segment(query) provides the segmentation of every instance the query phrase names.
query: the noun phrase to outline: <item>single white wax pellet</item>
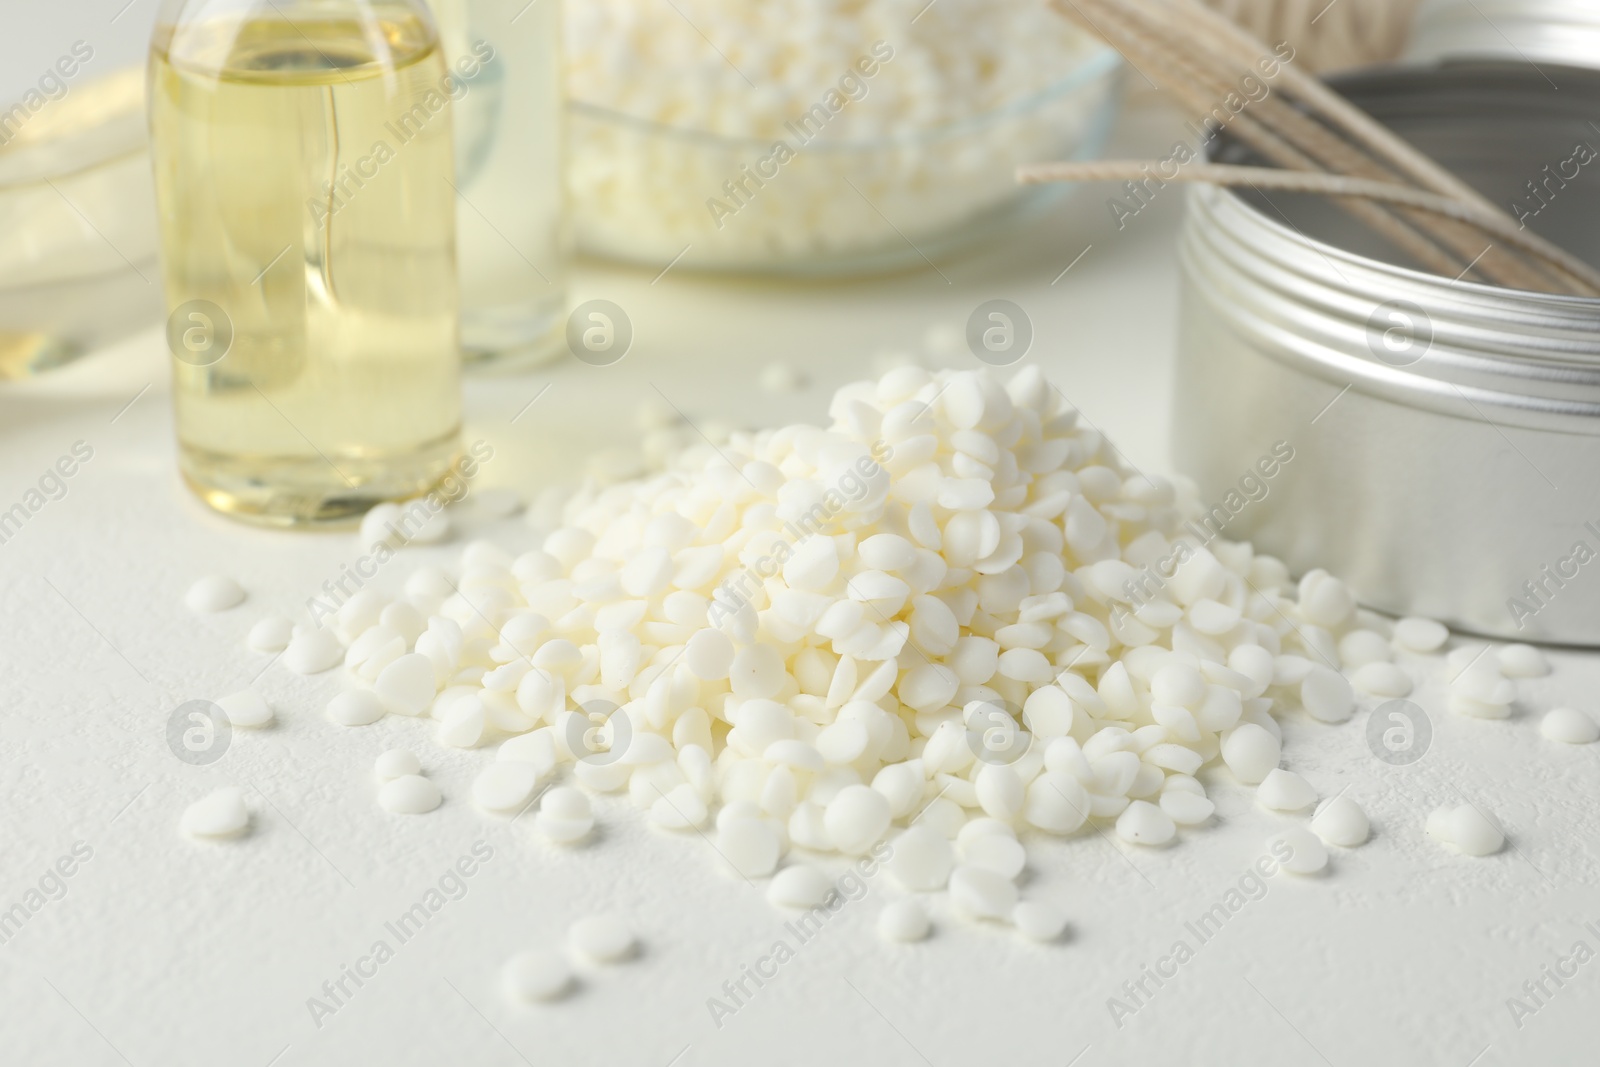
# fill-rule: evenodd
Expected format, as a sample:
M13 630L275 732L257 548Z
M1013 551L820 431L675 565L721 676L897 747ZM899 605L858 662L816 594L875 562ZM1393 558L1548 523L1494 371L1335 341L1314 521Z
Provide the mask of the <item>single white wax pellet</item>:
M384 667L374 683L373 690L389 711L408 716L418 716L428 709L436 694L436 679L433 663L427 656L419 653L411 653L400 657Z
M224 712L233 727L256 728L265 726L271 723L274 717L272 709L262 697L251 688L218 699L216 703Z
M545 793L541 801L541 813L564 819L577 819L592 818L592 807L587 795L570 786L558 786L552 788Z
M1160 668L1150 683L1152 700L1159 704L1195 708L1204 700L1206 693L1206 683L1197 669L1185 663L1173 662Z
M1011 879L985 868L963 864L952 870L949 880L950 900L961 912L975 918L986 919L1003 919L1008 918L1017 901L1017 889Z
M1273 811L1292 812L1299 811L1311 805L1316 799L1315 790L1300 774L1275 767L1263 780L1257 788L1256 801L1263 807Z
M741 698L769 699L778 693L787 675L784 661L776 649L768 645L753 645L739 651L732 660L729 677L730 685L735 695Z
M1026 853L1022 844L1013 837L999 834L984 834L962 846L962 862L991 870L1013 880L1022 872L1026 861Z
M544 1001L555 999L565 995L573 986L573 976L569 965L559 953L546 950L531 950L516 954L504 966L503 979L507 992L513 999Z
M1363 810L1350 797L1341 795L1331 799L1318 808L1310 823L1311 829L1327 844L1348 848L1357 846L1367 841L1370 831L1369 821Z
M771 874L780 858L781 842L776 832L762 819L742 818L731 820L725 825L719 825L716 842L718 851L735 872L747 878L765 877Z
M451 529L450 519L446 511L441 510L431 515L419 525L412 523L409 527L409 542L417 544L431 544L439 542L449 536ZM407 530L403 529L401 533L402 544L406 542Z
M1391 656L1389 643L1380 633L1370 630L1355 630L1343 636L1338 643L1339 661L1348 670L1354 670L1368 664L1390 661Z
M202 614L217 613L231 608L244 601L245 591L230 577L213 575L199 579L192 584L184 598L186 606L192 611Z
M1549 663L1541 651L1533 646L1525 644L1512 644L1498 649L1497 658L1501 672L1508 678L1523 679L1542 677L1550 673Z
M1351 678L1354 688L1367 695L1386 698L1398 698L1408 696L1414 688L1411 680L1402 668L1395 664L1382 661L1375 661L1364 664L1355 669Z
M483 700L469 693L452 701L444 710L436 736L440 744L454 748L473 748L481 743L488 725L488 712Z
M1175 837L1176 829L1174 822L1160 807L1143 800L1135 800L1118 816L1115 826L1118 836L1127 842L1150 846L1164 846Z
M1498 852L1504 844L1504 836L1479 809L1470 803L1457 806L1447 817L1447 828L1448 840L1466 855L1482 857Z
M182 816L181 829L192 837L219 839L241 836L249 826L250 816L244 801L242 790L235 787L226 787L214 791L186 808Z
M1449 630L1442 624L1430 619L1410 617L1396 621L1393 631L1393 643L1400 648L1417 653L1431 653L1442 647L1449 638Z
M1326 666L1314 665L1301 683L1300 690L1302 703L1305 709L1313 718L1326 723L1342 723L1350 718L1354 709L1354 695L1350 682L1338 672Z
M1040 774L1028 785L1023 817L1029 825L1054 834L1070 834L1081 827L1089 816L1090 800L1087 790L1080 779L1068 771L1051 769Z
M650 820L661 828L678 831L697 829L704 825L709 817L709 810L704 800L692 784L684 783L676 786L654 800L650 808Z
M404 814L422 814L436 809L442 801L442 793L436 784L418 774L402 775L381 785L378 797L380 806L391 813Z
M1025 787L1015 770L1007 764L986 763L979 770L974 786L980 807L991 817L1006 821L1014 819L1023 809L1025 802Z
M865 785L850 785L841 790L826 806L825 827L837 850L850 854L861 854L866 852L879 840L890 825L892 814L889 802L882 794Z
M1281 745L1278 739L1264 728L1254 723L1243 723L1224 735L1221 747L1223 760L1238 779L1245 784L1258 784L1276 767L1281 754Z
M293 636L293 625L288 619L278 616L270 616L259 620L252 626L247 637L247 646L254 651L266 653L274 653L282 651L287 647Z
M914 898L905 898L886 905L878 917L877 928L881 938L888 941L908 943L924 940L930 932L931 924L927 910L921 901Z
M484 768L475 778L472 789L474 802L481 808L498 812L519 810L527 804L537 786L539 777L537 769L529 763L506 760L493 763Z
M401 524L402 510L399 505L383 501L369 509L361 520L358 533L359 547L365 551L381 545L392 547L399 542L394 530Z
M1600 723L1592 716L1580 710L1568 708L1557 708L1546 714L1541 721L1541 734L1548 740L1571 744L1588 744L1600 739Z
M833 883L818 868L801 864L786 867L776 873L768 887L766 896L769 902L779 907L805 909L822 906L829 892L834 889Z
M908 891L933 891L943 888L954 865L954 852L948 839L937 830L926 825L926 814L924 819L896 836L891 843L891 854L886 864L886 869L892 879Z
M573 954L592 963L613 963L625 960L634 955L637 949L637 938L629 924L617 914L603 913L584 917L574 922L568 932L568 945Z
M713 681L728 678L735 656L735 649L730 639L720 631L708 628L696 632L686 644L683 654L685 664L698 679Z
M350 690L336 695L329 702L326 708L327 717L336 724L349 727L368 725L377 721L387 713L381 700L371 690Z
M1033 940L1044 942L1056 941L1066 929L1066 915L1053 905L1039 901L1021 901L1014 908L1011 917L1012 923L1019 932Z
M421 763L412 752L402 749L392 749L384 752L375 760L374 773L380 782L387 782L404 776L421 774Z
M346 651L330 628L302 630L291 639L283 654L282 661L287 668L297 674L310 675L325 671L342 662Z
M1158 806L1179 826L1193 826L1205 823L1215 812L1215 804L1205 796L1192 793L1181 788L1161 793Z
M1287 845L1291 851L1290 857L1282 863L1283 869L1293 874L1308 875L1319 873L1327 866L1328 854L1325 846L1319 838L1309 830L1302 827L1295 827L1276 836L1267 846L1276 854L1274 847L1280 843Z

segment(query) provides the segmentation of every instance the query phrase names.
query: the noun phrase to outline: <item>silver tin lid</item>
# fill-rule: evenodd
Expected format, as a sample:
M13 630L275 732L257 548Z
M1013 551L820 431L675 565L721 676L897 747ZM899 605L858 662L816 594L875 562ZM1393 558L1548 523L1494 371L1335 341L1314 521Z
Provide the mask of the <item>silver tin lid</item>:
M1600 3L1595 0L1428 0L1419 12L1404 59L1411 61L1426 62L1465 58L1494 58L1582 67L1600 67Z

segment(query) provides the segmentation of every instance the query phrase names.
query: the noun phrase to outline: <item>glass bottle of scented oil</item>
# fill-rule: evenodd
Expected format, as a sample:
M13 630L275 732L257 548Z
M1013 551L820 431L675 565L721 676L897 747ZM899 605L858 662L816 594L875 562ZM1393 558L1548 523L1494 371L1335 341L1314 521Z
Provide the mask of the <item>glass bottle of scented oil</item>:
M566 274L570 240L566 218L564 174L564 103L561 0L431 0L452 80L455 109L457 216L462 304L462 342L468 368L513 367L542 361L564 351Z
M446 475L459 455L461 414L452 122L447 73L433 23L422 0L167 0L157 19L150 59L150 119L181 474L211 507L243 519L280 526L350 521L374 503L426 493Z

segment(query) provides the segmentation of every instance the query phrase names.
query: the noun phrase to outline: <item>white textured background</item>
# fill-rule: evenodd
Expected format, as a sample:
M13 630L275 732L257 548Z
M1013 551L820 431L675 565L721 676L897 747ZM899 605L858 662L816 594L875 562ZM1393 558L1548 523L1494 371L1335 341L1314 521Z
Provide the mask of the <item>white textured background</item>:
M1558 702L1596 708L1600 659L1565 653L1506 723L1464 721L1445 714L1435 686L1419 693L1437 729L1431 752L1409 769L1378 764L1363 742L1364 712L1340 728L1286 720L1286 760L1326 795L1346 788L1372 815L1375 837L1315 880L1279 875L1119 1030L1105 1001L1188 932L1288 820L1255 809L1247 791L1215 779L1220 821L1161 851L1137 850L1091 832L1031 845L1025 894L1057 901L1072 917L1068 941L1047 948L938 916L936 936L920 946L885 946L871 933L887 884L847 907L733 1018L715 1027L705 1001L784 936L783 919L746 883L719 874L706 842L650 832L623 799L601 801L598 840L571 852L542 845L526 823L485 818L466 800L472 775L492 754L436 749L427 722L397 719L343 731L320 716L338 672L303 680L274 665L258 684L280 715L275 729L239 737L220 764L192 769L167 751L164 724L178 703L241 689L267 662L242 646L249 624L268 612L292 613L355 552L349 535L279 535L239 527L206 512L176 481L165 351L154 333L35 384L0 388L0 510L81 438L96 455L0 554L0 911L14 903L78 840L94 855L0 952L0 1063L23 1065L576 1064L1125 1064L1490 1065L1594 1063L1596 961L1518 1029L1505 1003L1521 986L1600 923L1600 747L1566 748L1539 739L1536 714ZM613 299L634 319L635 347L619 366L597 370L569 360L526 376L473 381L468 432L498 447L480 483L533 487L570 471L590 449L633 440L632 409L657 388L693 418L759 423L822 418L828 394L884 347L914 347L930 324L960 325L980 300L1006 296L1029 312L1037 332L1033 355L1138 465L1168 470L1164 425L1175 314L1174 239L1181 197L1170 191L1119 234L1109 222L1102 189L1089 191L1002 246L926 271L863 282L783 285L582 269L573 297ZM629 914L647 945L639 962L586 975L575 997L553 1006L514 1006L499 993L497 968L513 950L556 943L571 920L601 908ZM495 858L334 1017L316 1028L305 1004L481 838ZM371 759L394 744L413 746L447 796L427 817L392 817L375 806ZM1486 809L1509 833L1509 847L1487 860L1448 855L1421 835L1426 811L1464 798ZM252 836L226 846L191 844L176 829L184 805L227 782L246 787L256 818ZM240 609L201 619L180 604L189 581L211 571L234 574L251 592ZM814 382L803 394L777 397L754 388L761 367L778 358L805 368ZM1167 148L1160 119L1139 115L1121 133L1125 154ZM515 551L531 536L513 520L483 531ZM460 542L406 556L452 561ZM508 420L548 383L553 388L513 426ZM380 581L396 588L409 564L400 562ZM1420 678L1438 665L1407 661Z

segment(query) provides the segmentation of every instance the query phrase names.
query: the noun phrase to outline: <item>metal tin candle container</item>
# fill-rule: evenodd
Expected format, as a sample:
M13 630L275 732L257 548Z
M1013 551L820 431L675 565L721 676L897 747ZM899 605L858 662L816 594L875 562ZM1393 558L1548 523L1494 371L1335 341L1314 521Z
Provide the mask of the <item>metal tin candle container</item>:
M1445 58L1495 58L1533 63L1551 63L1585 67L1600 65L1600 8L1590 0L1428 0L1418 13L1405 54L1407 59L1430 61Z
M1208 529L1282 557L1297 574L1321 566L1353 583L1371 609L1437 618L1459 629L1500 637L1575 645L1600 645L1600 300L1518 291L1423 273L1325 199L1284 194L1267 196L1203 186L1192 197L1181 245L1182 295L1173 436L1177 467L1194 477L1212 514ZM1351 100L1544 236L1591 262L1600 261L1600 135L1588 122L1600 112L1600 73L1566 68L1474 63L1352 74L1334 82ZM1245 149L1221 139L1212 156L1222 162L1256 162Z

